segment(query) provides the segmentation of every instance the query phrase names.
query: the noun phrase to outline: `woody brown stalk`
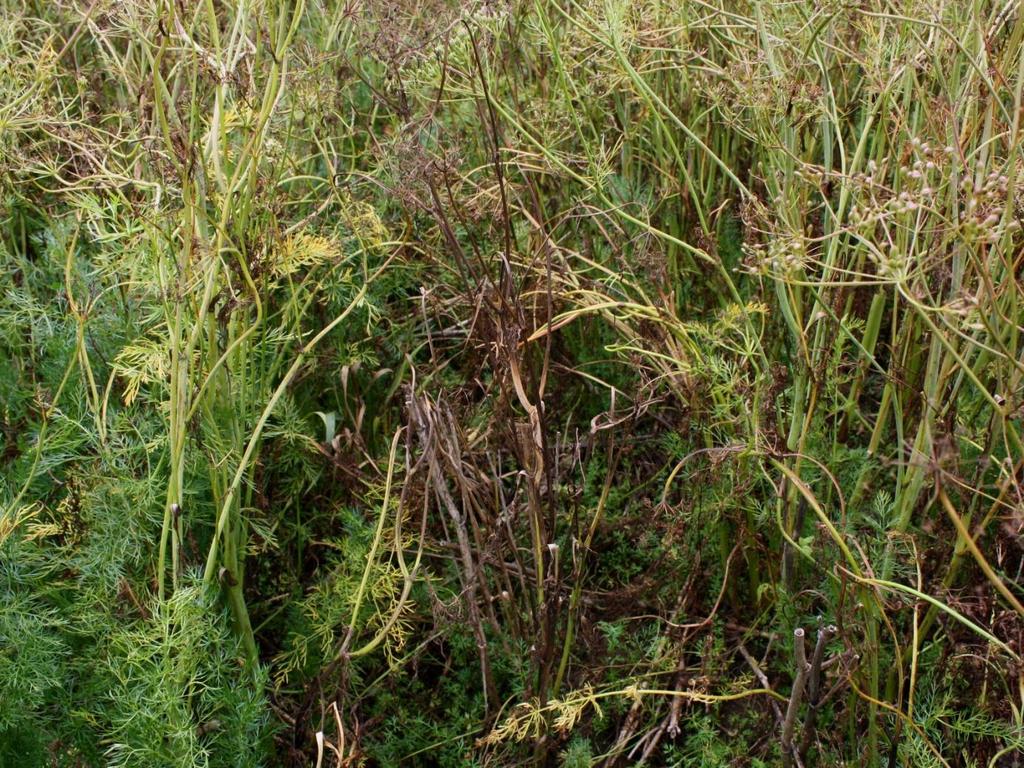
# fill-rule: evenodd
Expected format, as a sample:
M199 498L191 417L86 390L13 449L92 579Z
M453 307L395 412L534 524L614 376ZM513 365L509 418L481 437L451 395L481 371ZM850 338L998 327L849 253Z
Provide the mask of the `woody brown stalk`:
M444 437L438 433L445 427L454 428L451 424L441 425L431 402L426 399L420 400L414 397L410 401L410 415L415 422L422 441L436 498L454 524L461 565L459 573L465 598L469 622L472 629L478 650L485 695L485 709L497 704L498 697L491 669L488 646L478 602L479 573L470 542L466 517L468 512L457 504L448 487L448 480L441 460L447 460L448 465L456 460L452 454L457 451L457 447L450 447L447 453L441 443Z
M790 768L794 763L793 737L797 715L803 696L810 668L807 662L804 642L806 634L802 628L797 628L794 632L794 653L796 669L793 685L782 728L781 742L783 763L784 768Z
M821 694L821 676L823 665L825 648L830 640L837 634L837 628L833 625L829 625L819 630L808 675L807 693L808 701L808 709L804 724L798 755L802 763L805 759L813 738L815 723L818 711L823 701Z

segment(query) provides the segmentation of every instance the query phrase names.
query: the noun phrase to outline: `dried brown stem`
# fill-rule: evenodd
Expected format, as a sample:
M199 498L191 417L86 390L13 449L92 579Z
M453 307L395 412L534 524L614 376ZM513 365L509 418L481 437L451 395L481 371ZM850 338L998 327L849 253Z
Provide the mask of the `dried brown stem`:
M809 672L809 679L807 687L808 701L808 710L805 719L801 741L798 751L799 758L804 762L813 738L816 718L822 702L820 695L821 673L823 669L825 649L828 643L837 634L837 628L833 625L829 625L819 630Z
M792 741L798 712L804 693L809 671L809 665L806 658L805 643L805 631L801 628L797 628L794 632L794 653L796 670L791 693L782 727L781 742L783 762L783 767L788 768L794 765L795 754Z

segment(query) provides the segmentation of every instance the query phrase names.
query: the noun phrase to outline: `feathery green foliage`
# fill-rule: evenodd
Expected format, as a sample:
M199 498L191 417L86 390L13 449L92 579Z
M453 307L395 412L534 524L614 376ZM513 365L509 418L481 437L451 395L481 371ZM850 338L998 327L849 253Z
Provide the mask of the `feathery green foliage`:
M931 0L766 3L761 0L446 0L337 3L324 0L0 0L0 765L446 765L1006 765L1024 746L1021 442L1024 297L1020 282L1024 15L1018 2Z

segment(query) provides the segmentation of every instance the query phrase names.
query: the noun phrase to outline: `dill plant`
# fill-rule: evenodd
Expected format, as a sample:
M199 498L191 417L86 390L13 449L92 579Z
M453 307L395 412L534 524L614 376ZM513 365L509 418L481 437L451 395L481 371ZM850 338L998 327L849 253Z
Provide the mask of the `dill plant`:
M316 764L503 765L750 764L998 764L1021 749L1021 411L1020 166L1024 16L1015 2L766 3L759 0L534 0L493 3L278 0L51 3L5 0L0 32L0 762L29 765L207 765ZM831 626L823 706L794 695L794 630ZM811 724L798 754L784 754L782 709Z

